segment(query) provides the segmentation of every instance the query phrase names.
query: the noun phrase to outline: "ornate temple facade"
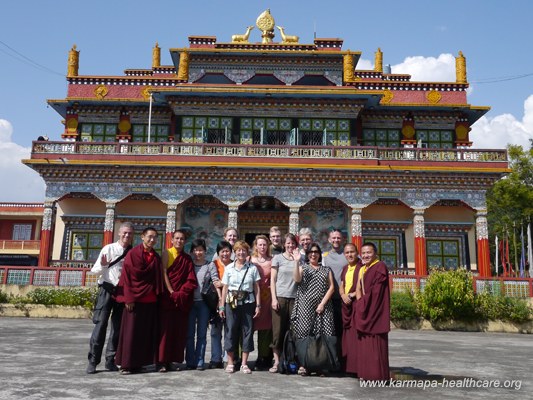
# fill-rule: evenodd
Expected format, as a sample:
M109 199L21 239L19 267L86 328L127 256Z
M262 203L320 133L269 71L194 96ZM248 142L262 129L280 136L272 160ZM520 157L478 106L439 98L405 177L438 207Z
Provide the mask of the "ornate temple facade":
M69 51L66 98L48 100L49 105L64 118L63 141L34 141L30 159L22 161L41 175L47 186L42 227L39 265L45 266L61 260L84 263L95 259L102 245L114 240L114 233L121 222L131 220L139 231L153 225L161 231L160 249L168 242L175 227L186 227L194 238L205 237L212 253L226 226L236 227L247 240L277 224L283 232L297 233L302 226L311 228L317 241L326 246L328 231L337 227L356 245L368 240L377 243L381 257L390 267L422 275L432 266L467 267L483 276L490 276L485 192L509 170L506 150L475 150L469 138L470 127L490 108L470 105L467 99L466 59L460 51L456 59L456 82L414 82L409 75L392 73L383 63L383 53L377 48L374 70L357 70L360 52L342 49L343 40L336 38L315 38L313 43L301 44L298 36L286 34L283 27L278 27L267 10L242 33L222 41L212 36L189 36L189 47L169 49L173 65L161 65L161 50L157 43L152 50L152 68L125 70L123 76L79 75L80 55L75 46Z

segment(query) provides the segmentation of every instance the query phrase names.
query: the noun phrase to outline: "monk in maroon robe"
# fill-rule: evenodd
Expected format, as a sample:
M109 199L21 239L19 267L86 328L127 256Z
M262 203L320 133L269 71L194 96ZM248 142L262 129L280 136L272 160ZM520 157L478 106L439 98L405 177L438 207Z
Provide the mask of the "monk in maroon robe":
M357 340L357 373L360 378L366 380L389 380L390 376L388 353L388 333L390 329L390 300L388 271L385 263L378 260L376 246L372 243L365 243L361 249L361 257L363 264L359 271L356 287L356 328L358 333Z
M159 316L159 342L157 363L159 372L165 372L170 369L172 362L183 363L188 329L188 317L194 301L194 291L198 286L192 258L184 252L184 246L186 239L185 231L178 230L173 233L172 243L173 247L166 250L163 256L163 273L166 289L160 297Z
M153 364L155 360L157 317L157 298L162 292L163 288L160 256L154 251L153 246L157 239L157 231L152 228L146 228L141 235L143 243L130 250L125 258L121 275L117 288L117 301L125 303L125 309L122 318L119 341L116 357L116 364L121 366L121 373L126 374L139 371L142 366Z
M343 332L341 344L342 366L345 372L351 374L357 374L357 348L356 309L355 305L356 301L356 288L357 278L361 264L358 258L358 254L357 247L351 243L347 243L344 248L344 255L349 263L341 271L341 282L339 286L339 292L342 302L342 312Z

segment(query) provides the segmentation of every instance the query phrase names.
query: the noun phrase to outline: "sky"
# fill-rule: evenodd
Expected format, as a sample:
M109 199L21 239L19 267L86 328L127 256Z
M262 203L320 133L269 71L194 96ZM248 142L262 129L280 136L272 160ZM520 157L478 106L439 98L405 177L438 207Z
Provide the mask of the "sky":
M64 99L67 93L66 76L68 52L74 43L80 51L79 75L121 75L128 68L151 68L152 48L157 41L162 50L162 65L172 65L169 48L188 47L188 35L216 36L219 42L229 42L233 34L241 34L268 7L277 24L285 27L287 34L300 36L300 43L312 43L315 31L317 37L338 37L344 40L343 49L363 52L356 69L372 69L376 48L383 50L383 63L391 65L393 73L410 73L413 81L455 81L455 58L461 50L467 59L468 103L477 106L490 106L492 110L474 124L470 136L475 148L504 148L509 144L518 144L529 148L529 139L533 138L533 43L529 29L533 6L531 0L453 0L439 1L417 0L346 1L342 0L269 1L221 0L187 2L176 0L93 0L89 2L26 0L18 0L4 4L0 18L0 169L0 202L44 202L45 185L39 175L19 161L30 156L31 141L44 134L52 140L60 140L63 129L60 116L46 104L46 99ZM254 29L249 41L260 42L260 32ZM280 40L278 31L274 41Z

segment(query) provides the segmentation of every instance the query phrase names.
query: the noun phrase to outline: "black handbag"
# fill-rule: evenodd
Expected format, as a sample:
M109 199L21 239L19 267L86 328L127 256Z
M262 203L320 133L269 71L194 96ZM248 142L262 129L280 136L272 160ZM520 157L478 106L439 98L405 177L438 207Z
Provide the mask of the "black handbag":
M209 272L207 272L202 283L201 294L204 301L208 307L212 312L216 312L218 306L219 300L218 294L210 275Z
M299 363L309 371L320 371L325 370L332 371L336 371L340 369L340 364L337 355L337 340L336 336L331 336L322 334L322 329L320 329L320 333L313 335L314 327L317 318L315 314L314 322L312 326L310 335L296 340L296 350Z

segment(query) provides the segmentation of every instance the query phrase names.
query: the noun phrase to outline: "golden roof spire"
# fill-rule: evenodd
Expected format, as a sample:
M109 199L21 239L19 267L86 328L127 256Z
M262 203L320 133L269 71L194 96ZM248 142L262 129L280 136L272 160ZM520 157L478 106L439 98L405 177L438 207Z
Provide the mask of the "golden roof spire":
M461 50L459 53L458 57L456 57L456 82L466 84L467 82L466 60Z
M374 71L383 73L383 54L380 48L378 47L377 51L375 53L375 64Z
M76 50L77 47L75 43L69 52L67 67L67 77L73 77L78 76L79 64L79 51Z
M159 46L158 47L158 42L156 42L154 48L153 46L152 59L152 68L156 68L161 66L161 50Z

